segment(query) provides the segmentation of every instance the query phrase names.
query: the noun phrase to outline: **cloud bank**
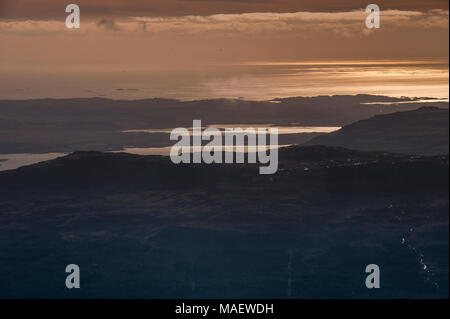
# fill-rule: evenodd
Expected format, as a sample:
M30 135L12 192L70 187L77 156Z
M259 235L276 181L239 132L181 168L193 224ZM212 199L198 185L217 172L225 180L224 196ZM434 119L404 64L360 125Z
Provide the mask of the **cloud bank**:
M362 9L348 12L306 12L284 13L254 13L232 14L219 14L204 16L158 17L130 17L118 19L101 19L95 22L82 22L82 28L76 31L81 34L100 32L112 32L126 34L132 32L143 32L153 34L173 33L180 34L192 34L210 32L256 34L306 32L313 33L317 31L331 32L345 36L354 36L371 33L365 28L365 19L367 15ZM390 10L381 12L381 23L383 29L415 28L426 29L436 28L443 29L448 29L449 11L437 9L426 12ZM12 21L6 20L0 20L0 33L5 34L11 33L20 34L36 34L60 32L68 32L63 21L27 20Z
M257 0L124 0L78 0L74 2L81 7L84 18L94 21L104 18L113 19L134 16L182 16L193 15L206 16L221 13L225 14L253 12L343 12L365 8L369 2L365 0ZM41 20L60 20L64 14L64 6L70 3L59 0L0 0L0 19ZM393 10L425 12L434 9L449 10L448 0L377 0L376 4L383 10Z

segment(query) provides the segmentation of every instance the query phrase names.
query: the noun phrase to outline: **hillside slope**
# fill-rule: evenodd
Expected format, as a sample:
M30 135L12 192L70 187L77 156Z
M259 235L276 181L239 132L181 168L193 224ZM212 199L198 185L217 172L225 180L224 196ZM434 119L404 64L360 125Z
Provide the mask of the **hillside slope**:
M280 150L280 171L274 176L259 176L257 165L175 165L166 157L91 152L78 152L54 160L0 173L0 297L17 298L120 298L284 298L366 298L448 297L448 156L425 157L398 155L381 152L363 152L319 146L305 147L294 146ZM382 267L382 288L372 292L364 287L365 265L376 263ZM64 288L65 265L75 263L81 267L83 289L72 291Z
M449 150L449 113L448 109L442 109L434 107L423 107L416 110L380 115L345 126L341 130L328 134L319 136L305 143L304 145L313 145L340 146L350 149L368 151L381 151L411 154L431 155L448 154Z

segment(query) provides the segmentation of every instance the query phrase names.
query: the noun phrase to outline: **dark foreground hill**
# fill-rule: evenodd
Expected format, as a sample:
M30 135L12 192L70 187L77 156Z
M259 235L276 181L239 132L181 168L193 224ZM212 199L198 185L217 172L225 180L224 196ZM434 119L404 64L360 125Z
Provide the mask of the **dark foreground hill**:
M315 297L362 298L448 297L448 156L422 157L314 146L286 148L280 151L280 171L274 176L260 176L256 165L173 165L168 158L94 152L79 152L51 161L0 173L0 297L72 297L199 298L203 297L260 298L268 297L295 298ZM365 286L365 266L374 263L381 267L382 289L369 291ZM65 265L76 263L81 267L81 289L69 291L65 287Z
M305 145L316 145L339 146L357 150L370 151L376 150L409 154L436 155L441 154L448 154L449 150L449 113L448 109L442 109L434 107L423 107L417 110L380 115L345 126L341 130L328 134L319 136L306 143Z

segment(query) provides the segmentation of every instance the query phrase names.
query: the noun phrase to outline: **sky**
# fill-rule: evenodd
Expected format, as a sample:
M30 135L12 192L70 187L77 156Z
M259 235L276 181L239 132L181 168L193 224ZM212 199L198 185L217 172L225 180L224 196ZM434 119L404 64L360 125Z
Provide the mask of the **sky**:
M288 12L344 12L366 7L370 2L359 0L240 0L109 0L77 0L72 3L78 4L89 19L97 19L105 17L114 18L134 16L171 16L202 15L259 12L277 12L281 13ZM60 19L62 11L62 7L73 2L59 0L0 0L0 18L21 19ZM378 0L374 2L384 10L393 9L405 11L417 11L424 12L434 9L448 10L449 5L447 0Z
M381 10L381 28L368 30L365 25L366 14L364 8L368 3L357 0L156 0L74 0L81 8L81 29L69 29L65 28L65 6L72 2L60 0L0 0L0 72L0 82L6 90L0 93L0 98L18 98L52 96L89 96L97 94L116 97L125 91L130 98L154 94L184 98L209 97L223 94L227 97L248 96L244 91L261 88L265 91L273 86L273 92L264 97L277 96L276 90L286 92L281 94L319 94L327 90L304 90L314 80L317 87L325 87L331 93L350 92L358 77L365 79L361 90L399 95L405 85L421 94L425 94L430 86L430 95L443 95L448 87L449 28L448 1L435 0L421 1L376 1ZM324 83L327 73L335 77L337 89L333 89L333 83ZM374 85L392 88L380 91ZM308 68L297 63L311 63ZM403 92L409 96L415 92Z

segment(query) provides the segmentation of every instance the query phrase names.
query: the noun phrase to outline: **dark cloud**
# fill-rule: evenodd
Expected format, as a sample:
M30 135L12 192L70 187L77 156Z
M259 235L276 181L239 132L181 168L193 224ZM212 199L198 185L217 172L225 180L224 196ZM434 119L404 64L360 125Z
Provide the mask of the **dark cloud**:
M97 26L101 28L103 28L109 31L119 31L120 29L117 25L113 19L109 19L103 18L97 22Z
M221 13L267 12L294 12L301 11L324 12L349 11L363 8L370 2L366 0L249 0L128 0L78 0L74 2L80 6L82 14L85 19L97 20L103 18L110 18L132 16L169 16L192 15L207 15ZM58 0L0 0L0 18L7 19L64 19L66 14L64 8L71 2ZM427 11L433 9L441 9L448 10L449 6L448 0L377 0L376 3L383 9L393 9L417 11Z

